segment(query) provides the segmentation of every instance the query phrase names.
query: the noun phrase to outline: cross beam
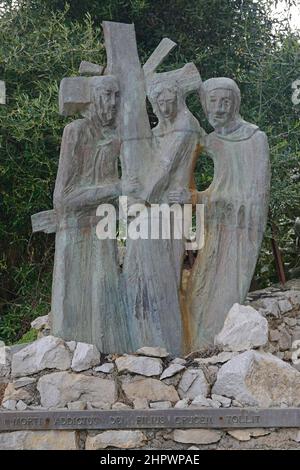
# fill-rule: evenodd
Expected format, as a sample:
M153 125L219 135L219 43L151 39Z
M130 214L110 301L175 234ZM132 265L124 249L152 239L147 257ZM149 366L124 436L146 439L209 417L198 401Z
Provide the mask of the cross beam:
M151 132L146 106L146 89L150 87L157 81L176 82L186 94L201 87L201 78L195 64L189 63L180 69L173 71L156 74L156 70L168 54L176 47L176 43L167 38L163 39L151 55L142 68L139 59L137 48L134 25L109 22L103 22L103 27L107 59L107 68L85 61L80 64L79 77L67 77L62 80L59 93L59 112L65 116L71 116L79 113L83 114L90 103L91 97L91 88L103 73L114 75L118 80L120 89L119 129L120 137L122 142L120 156L122 164L122 182L130 181L132 177L139 176L152 163ZM32 215L32 224L33 232L55 233L57 229L58 222L55 210L49 210ZM0 104L1 102L1 83L5 90L4 82L0 82Z

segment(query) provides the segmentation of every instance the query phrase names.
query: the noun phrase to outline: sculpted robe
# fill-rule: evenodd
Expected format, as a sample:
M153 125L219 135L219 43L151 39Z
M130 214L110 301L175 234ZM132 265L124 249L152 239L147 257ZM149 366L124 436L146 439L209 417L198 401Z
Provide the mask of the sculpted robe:
M184 239L176 240L172 239L167 240L160 239L136 240L127 239L127 249L123 271L125 286L124 290L127 294L127 307L131 322L132 341L136 348L146 345L163 347L176 354L182 353L183 331L179 294L184 248ZM170 191L181 189L189 190L192 171L197 152L201 133L199 124L190 112L185 108L172 127L171 131L167 132L159 125L153 131L153 163L152 172L147 175L146 187L151 189L142 197L150 203L156 204L167 203ZM150 212L147 208L142 215L150 222Z
M66 126L63 136L59 166L54 195L54 206L58 215L59 225L56 235L56 244L52 296L52 333L67 340L80 341L95 344L101 352L123 352L128 346L126 320L119 285L119 271L116 240L99 240L96 233L96 226L99 219L96 215L96 209L99 204L105 202L114 202L120 192L117 167L119 144L114 131L110 129L105 131L97 129L88 119L80 119Z
M225 318L229 310L235 302L242 303L247 295L254 272L259 253L267 218L270 180L269 153L267 136L256 126L241 120L241 126L229 135L222 136L214 132L205 137L205 149L214 160L214 178L210 187L205 191L198 194L198 203L205 204L205 239L203 249L199 251L192 272L188 288L187 301L188 322L190 326L190 349L194 350L213 344L215 335L222 329Z

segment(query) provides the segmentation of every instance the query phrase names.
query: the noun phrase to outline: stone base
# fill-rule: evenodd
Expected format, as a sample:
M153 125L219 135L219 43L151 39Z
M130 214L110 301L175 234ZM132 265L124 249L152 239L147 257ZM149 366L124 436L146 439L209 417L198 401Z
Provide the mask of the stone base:
M73 450L78 449L95 450L106 449L161 450L203 450L207 449L224 450L264 450L279 449L300 450L300 430L290 429L265 429L254 428L250 429L221 430L203 429L165 431L159 430L110 430L99 433L87 431L18 431L6 433L0 433L0 450Z
M165 349L146 347L141 349L134 354L118 356L114 355L101 356L96 347L85 343L67 342L52 336L42 336L32 344L0 348L0 411L95 410L196 409L260 407L300 407L300 354L296 347L300 338L300 291L270 288L250 294L246 302L257 310L249 315L249 309L235 307L218 338L217 346L208 350L196 351L184 358L171 357ZM300 449L300 428L296 429L185 429L124 429L99 431L87 429L83 431L65 430L40 431L26 430L0 433L0 449L102 449L106 448L135 449L253 449ZM248 318L249 338L245 332L243 314ZM252 321L257 333L253 336L251 328Z

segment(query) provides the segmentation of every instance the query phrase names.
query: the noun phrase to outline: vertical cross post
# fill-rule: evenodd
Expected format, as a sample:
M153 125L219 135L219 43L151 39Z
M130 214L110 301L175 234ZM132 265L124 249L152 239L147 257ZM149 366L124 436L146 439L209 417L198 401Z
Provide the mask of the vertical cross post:
M134 25L132 24L123 24L104 21L103 27L107 57L107 67L105 73L114 75L118 79L120 88L120 121L119 126L122 145L120 158L122 162L122 181L127 180L134 176L137 176L144 166L143 162L151 158L151 131L146 106L146 95L144 74L139 59L137 48Z

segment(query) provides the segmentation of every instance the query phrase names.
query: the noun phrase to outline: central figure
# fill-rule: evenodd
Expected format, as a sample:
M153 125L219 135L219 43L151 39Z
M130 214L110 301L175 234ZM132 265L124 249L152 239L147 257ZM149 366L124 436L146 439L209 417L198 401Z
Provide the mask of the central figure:
M183 232L182 205L191 202L191 192L194 164L199 152L199 144L203 133L198 122L186 106L186 95L178 83L159 78L148 84L148 97L158 120L158 124L153 130L151 171L146 173L143 185L142 199L146 205L157 204L176 204L171 210L158 212L156 220L150 207L144 209L142 216L148 223L149 230L148 239L128 240L123 272L127 297L127 304L132 326L132 341L136 348L145 345L159 345L178 354L182 351L184 336L184 324L181 312L180 295L181 274L185 247L185 240ZM162 224L170 227L170 237L164 240ZM182 236L179 240L175 236L175 224L181 225ZM158 239L152 239L153 229L160 234Z

